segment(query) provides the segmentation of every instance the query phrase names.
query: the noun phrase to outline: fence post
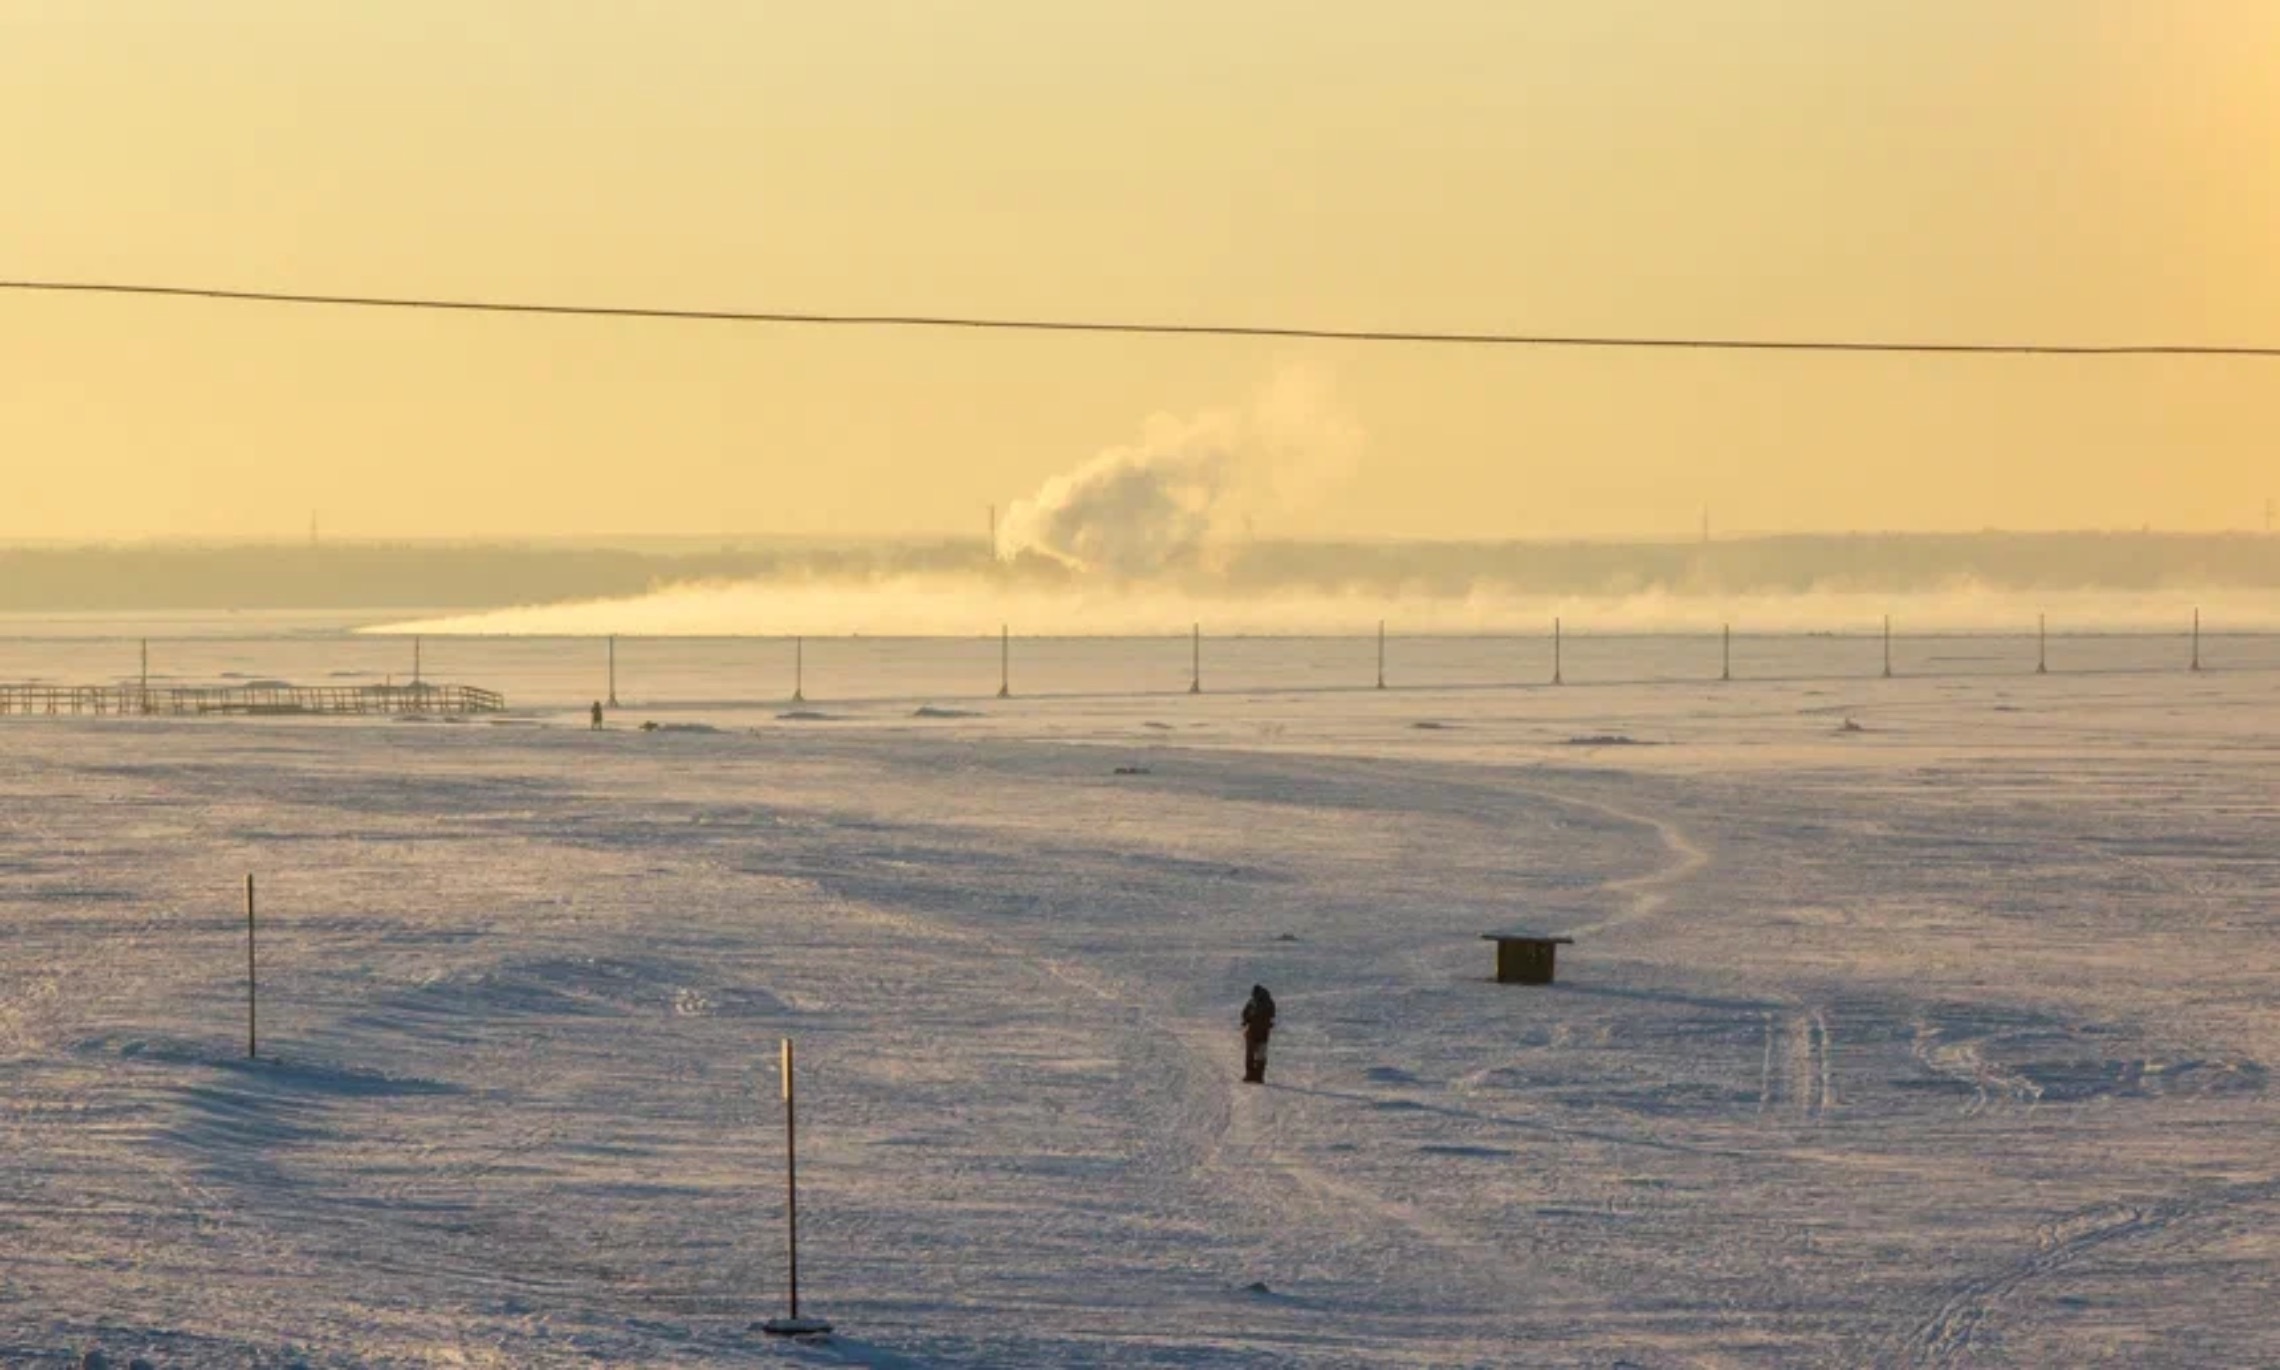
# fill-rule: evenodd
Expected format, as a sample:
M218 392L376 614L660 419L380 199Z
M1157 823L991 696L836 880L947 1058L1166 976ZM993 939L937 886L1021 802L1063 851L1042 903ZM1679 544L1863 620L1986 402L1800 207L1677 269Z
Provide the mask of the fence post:
M796 1090L794 1080L795 1057L793 1039L782 1038L780 1063L782 1099L785 1111L787 1263L789 1318L770 1319L758 1325L758 1329L770 1335L796 1337L820 1336L832 1332L832 1325L825 1320L803 1318L800 1311L798 1267L798 1231Z
M2036 670L2037 674L2047 674L2047 615L2038 613L2038 660Z
M617 638L615 634L610 634L607 640L607 705L611 708L617 708L619 704L616 688L616 646Z
M422 683L422 638L418 635L414 636L414 657L412 677L413 686L416 691Z
M1731 682L1731 635L1730 624L1724 624L1722 628L1722 649L1721 682Z
M804 637L795 636L795 687L791 697L793 703L804 703Z
M1562 623L1560 618L1555 615L1554 626L1554 666L1551 681L1554 686L1563 684L1562 667Z
M1010 630L1008 624L1001 624L1001 685L997 696L1002 699L1010 698Z
M257 1059L257 983L255 876L249 872L246 878L246 927L248 1044L247 1055L249 1060Z
M2197 672L2202 670L2199 648L2200 640L2200 613L2197 607L2193 610L2190 671Z
M1200 622L1192 626L1191 682L1190 694L1201 694L1200 657Z
M1386 627L1385 622L1382 618L1378 625L1376 689L1386 690Z
M1891 645L1891 620L1889 615L1885 615L1883 621L1883 677L1888 679L1892 677Z

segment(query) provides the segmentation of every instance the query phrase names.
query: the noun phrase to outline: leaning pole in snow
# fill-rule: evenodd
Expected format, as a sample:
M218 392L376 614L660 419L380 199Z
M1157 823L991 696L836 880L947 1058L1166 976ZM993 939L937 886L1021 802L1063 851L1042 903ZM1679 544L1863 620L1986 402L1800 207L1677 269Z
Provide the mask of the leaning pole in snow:
M796 1154L796 1100L794 1080L794 1041L787 1037L781 1041L781 1088L786 1120L788 1266L789 1317L765 1320L760 1326L766 1334L781 1336L815 1336L829 1333L833 1329L826 1320L802 1317L799 1310Z
M250 872L246 878L246 941L248 1033L248 1060L257 1059L257 985L255 877Z

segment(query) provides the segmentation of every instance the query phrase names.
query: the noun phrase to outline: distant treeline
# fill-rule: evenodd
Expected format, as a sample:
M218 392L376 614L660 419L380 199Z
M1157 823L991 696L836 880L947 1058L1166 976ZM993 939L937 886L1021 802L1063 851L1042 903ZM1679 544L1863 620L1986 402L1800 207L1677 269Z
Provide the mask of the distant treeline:
M2154 590L2192 586L2280 590L2280 536L2032 533L1803 535L1686 543L1392 543L1256 542L1228 549L1215 566L1169 573L1173 581L1207 579L1223 591L1319 590L1456 596L1486 590L1533 594L1773 595L1827 591L1910 592L1975 585L2004 590ZM1055 579L1068 573L1029 562L999 566L977 541L746 546L700 551L530 545L109 546L0 548L0 611L46 611L479 609L637 595L673 583L735 581L854 581L940 574Z
M2190 586L2280 589L2280 537L2243 534L2210 535L1981 533L1764 536L1695 543L1571 543L1257 544L1236 557L1226 572L1237 585L1265 588L1397 587L1415 593L1450 596L1485 587L1548 595L1777 595L1816 592L1928 592L1974 585L2003 590L2137 591Z

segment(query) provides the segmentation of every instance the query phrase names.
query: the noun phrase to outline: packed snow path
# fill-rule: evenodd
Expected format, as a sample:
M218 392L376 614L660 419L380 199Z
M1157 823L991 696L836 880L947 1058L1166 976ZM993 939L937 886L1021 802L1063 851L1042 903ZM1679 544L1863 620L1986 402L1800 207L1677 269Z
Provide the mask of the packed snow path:
M1229 699L713 731L295 724L30 723L0 729L0 1363L60 1365L88 1345L166 1365L725 1364L776 1361L930 1366L2251 1364L2280 1362L2280 1135L2269 1090L2280 820L2271 680L2038 683L2023 705L1987 686L1895 685L1836 705L1768 687L1685 708L1665 698ZM829 1347L765 1345L746 1325L779 1310L782 1253L775 1041L802 1040L805 1296L848 1335ZM1552 989L1494 986L1478 932L1521 922L1579 934ZM243 1061L242 877L264 881L263 1060ZM1255 980L1282 1004L1267 1088L1242 1087L1235 1011ZM1546 710L1608 710L1659 748L1563 745L1607 733L1606 717L1545 724Z

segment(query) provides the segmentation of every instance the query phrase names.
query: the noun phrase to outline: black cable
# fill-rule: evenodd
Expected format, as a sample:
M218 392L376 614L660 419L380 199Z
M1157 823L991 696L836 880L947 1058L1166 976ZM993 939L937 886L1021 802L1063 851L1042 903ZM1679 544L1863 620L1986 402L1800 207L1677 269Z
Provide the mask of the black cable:
M2280 359L2280 347L2195 344L1942 343L1881 340L1794 339L1487 333L1214 324L1153 323L884 314L850 314L561 304L342 295L140 284L21 280L0 282L0 291L118 295L293 305L650 320L853 327L1215 337L1546 348L1886 354L2110 357L2133 356Z

